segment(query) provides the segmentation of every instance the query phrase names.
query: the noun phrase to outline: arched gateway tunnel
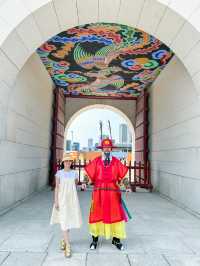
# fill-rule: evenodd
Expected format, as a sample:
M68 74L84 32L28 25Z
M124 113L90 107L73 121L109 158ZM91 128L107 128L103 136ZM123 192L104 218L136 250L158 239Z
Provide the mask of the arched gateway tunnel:
M121 253L114 249L103 239L98 252L88 252L89 238L87 227L87 218L90 201L90 192L79 192L84 219L84 227L79 231L73 232L71 237L74 254L70 261L71 265L101 265L105 264L122 265L200 265L199 246L200 222L198 217L200 213L200 169L199 165L200 159L200 99L200 5L199 1L157 0L52 0L6 0L0 2L0 188L0 265L65 265L66 261L58 250L59 231L49 226L49 218L53 200L52 192L47 185L53 185L57 162L62 156L64 145L64 136L71 119L79 113L95 106L108 107L124 115L132 128L135 150L135 162L131 162L129 180L133 191L141 191L136 193L130 193L127 200L134 218L127 225L126 250Z

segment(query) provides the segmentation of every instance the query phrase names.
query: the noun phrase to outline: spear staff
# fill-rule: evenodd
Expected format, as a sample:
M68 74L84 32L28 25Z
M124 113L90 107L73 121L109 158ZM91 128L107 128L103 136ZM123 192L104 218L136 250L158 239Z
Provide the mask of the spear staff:
M103 125L101 119L99 122L100 130L100 135L102 141L103 135L102 129Z
M108 125L110 134L110 138L112 141L112 136L111 127L110 120L108 120Z

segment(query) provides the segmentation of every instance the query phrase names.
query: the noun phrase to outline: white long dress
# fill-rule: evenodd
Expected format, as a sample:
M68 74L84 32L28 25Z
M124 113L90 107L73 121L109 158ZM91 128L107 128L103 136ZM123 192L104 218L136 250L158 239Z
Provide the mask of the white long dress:
M73 228L80 228L82 224L82 217L79 202L76 188L75 179L78 178L76 171L72 170L68 171L64 171L64 169L62 170L57 171L56 175L59 179L58 199L59 209L58 211L53 205L52 216L51 214L50 224L54 224L59 223L63 231Z

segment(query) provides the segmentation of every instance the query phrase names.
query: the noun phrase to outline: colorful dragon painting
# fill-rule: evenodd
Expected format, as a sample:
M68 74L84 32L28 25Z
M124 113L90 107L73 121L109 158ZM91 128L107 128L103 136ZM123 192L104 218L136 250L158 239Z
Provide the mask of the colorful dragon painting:
M173 53L168 47L152 36L140 30L123 25L106 23L96 23L76 27L63 32L53 37L36 50L46 68L53 80L56 86L64 89L66 94L74 96L76 95L93 96L108 96L128 98L138 96L142 90L151 85L156 78L172 57Z

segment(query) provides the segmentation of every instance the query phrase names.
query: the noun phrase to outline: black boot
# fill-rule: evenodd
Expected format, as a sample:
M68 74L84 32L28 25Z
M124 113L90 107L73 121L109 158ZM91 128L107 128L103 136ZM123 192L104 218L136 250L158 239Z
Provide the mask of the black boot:
M92 242L90 245L90 249L93 250L97 248L98 240L98 236L96 237L92 236L93 241Z
M119 250L124 250L123 244L121 243L119 238L113 237L112 244L116 246Z

